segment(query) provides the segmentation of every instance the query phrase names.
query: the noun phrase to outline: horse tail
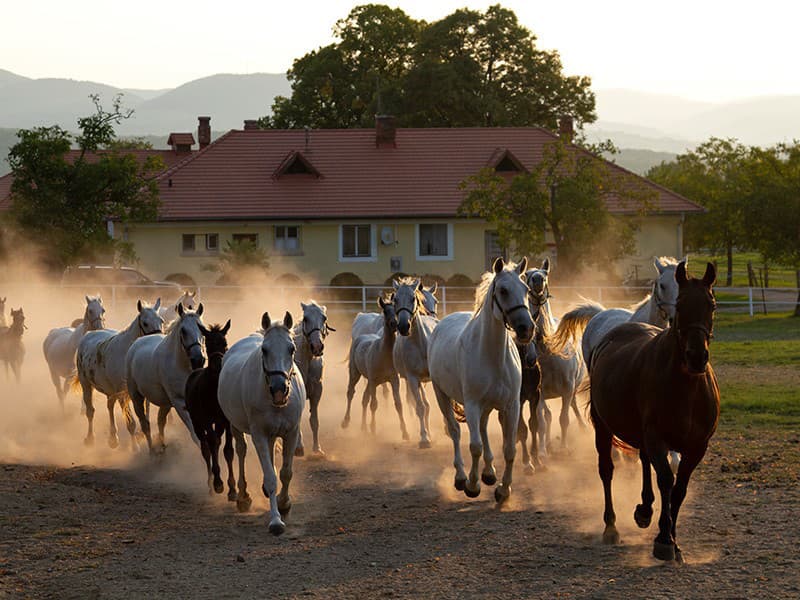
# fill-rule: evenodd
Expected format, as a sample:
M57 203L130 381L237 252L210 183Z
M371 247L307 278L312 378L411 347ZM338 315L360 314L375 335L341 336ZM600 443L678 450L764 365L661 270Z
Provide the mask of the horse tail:
M613 448L617 448L626 458L637 458L639 455L639 451L635 448L616 436L612 434L611 444ZM596 424L591 411L591 399L587 404L589 421L596 427ZM590 387L588 378L583 382L581 387L587 389Z
M466 423L466 418L463 407L454 400L451 399L451 402L455 416L456 421L460 423Z
M556 353L561 353L569 342L576 339L581 334L592 317L606 309L601 305L594 302L587 302L564 314L560 321L556 330L549 338L548 344L551 350Z
M69 377L68 382L69 390L76 394L82 394L83 388L77 373L75 373Z

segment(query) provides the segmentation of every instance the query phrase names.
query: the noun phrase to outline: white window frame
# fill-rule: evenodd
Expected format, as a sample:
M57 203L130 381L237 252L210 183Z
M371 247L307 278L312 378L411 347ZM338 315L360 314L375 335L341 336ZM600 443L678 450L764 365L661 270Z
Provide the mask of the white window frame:
M454 228L452 223L433 222L429 223L421 223L427 225L447 225L447 256L438 256L420 255L420 223L415 224L415 257L417 261L425 262L430 261L450 261L454 260L454 238L453 234Z
M272 251L275 255L286 256L300 256L304 254L303 249L303 233L301 225L289 223L287 224L281 224L273 225L272 230ZM298 247L294 250L280 249L276 247L277 241L278 240L277 231L281 227L285 228L294 227L297 229L297 239Z
M205 241L204 239L206 253L215 254L219 253L220 249L220 238L219 233L204 233ZM211 247L209 243L211 236L216 236L216 247Z
M377 224L357 223L341 223L338 228L339 247L338 258L339 262L377 262L378 258L377 253ZM370 249L371 255L362 257L347 257L343 256L343 230L344 226L363 226L368 224L370 228L371 242Z

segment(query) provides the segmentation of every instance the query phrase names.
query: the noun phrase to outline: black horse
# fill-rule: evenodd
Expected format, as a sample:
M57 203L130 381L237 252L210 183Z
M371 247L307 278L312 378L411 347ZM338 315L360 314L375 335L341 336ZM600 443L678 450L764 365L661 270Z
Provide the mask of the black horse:
M223 452L228 468L228 500L235 501L237 496L233 468L233 441L230 423L220 408L218 401L218 388L219 376L222 366L222 359L228 348L226 336L231 324L229 319L223 328L217 324L207 329L200 323L200 330L204 337L208 359L207 367L193 370L187 379L185 394L187 408L196 434L200 442L202 455L207 465L209 493L223 493L224 487L220 474L218 452L223 432L225 435L225 443Z
M642 503L635 508L634 519L639 527L648 528L652 517L654 496L651 479L651 464L656 473L661 499L659 531L654 543L653 554L658 559L682 562L681 550L676 543L676 522L691 474L701 461L716 427L719 414L719 390L714 372L709 362L709 343L712 333L715 302L712 287L716 277L715 267L709 262L703 279L689 278L684 260L676 267L675 276L679 289L673 326L663 330L643 323L625 323L611 330L588 358L591 384L591 416L596 432L595 442L599 458L599 471L605 493L604 542L613 544L619 541L611 493L611 482L614 468L611 457L612 444L616 442L639 449L643 472ZM681 460L675 480L667 457L670 450L681 452Z
M524 466L529 472L533 472L535 468L543 466L538 455L538 443L537 436L538 424L537 411L538 405L541 400L541 372L538 360L538 353L536 347L536 337L539 333L537 329L533 339L526 345L516 345L520 355L522 371L522 380L520 392L520 413L517 437L522 449L522 461ZM529 406L530 414L529 425L532 438L530 456L527 447L527 440L528 428L524 420L523 411L526 401Z
M21 378L21 368L25 353L25 349L22 340L23 333L27 326L25 326L25 316L22 308L17 310L11 309L12 323L10 327L4 328L0 328L0 359L5 363L6 375L8 377L10 367L15 376L17 383L19 383Z

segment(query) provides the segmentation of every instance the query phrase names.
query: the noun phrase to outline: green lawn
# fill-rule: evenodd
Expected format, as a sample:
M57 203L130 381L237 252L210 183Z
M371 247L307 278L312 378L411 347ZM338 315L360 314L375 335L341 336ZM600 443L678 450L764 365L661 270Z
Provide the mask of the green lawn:
M747 261L752 261L757 276L759 268L764 268L758 253L734 252L733 257L733 287L748 287ZM727 258L725 254L715 255L696 254L692 253L689 256L689 268L691 272L697 271L696 276L702 276L702 268L706 263L716 261L718 268L718 285L725 285L727 273ZM795 269L781 265L769 264L769 287L788 287L793 288L797 287Z

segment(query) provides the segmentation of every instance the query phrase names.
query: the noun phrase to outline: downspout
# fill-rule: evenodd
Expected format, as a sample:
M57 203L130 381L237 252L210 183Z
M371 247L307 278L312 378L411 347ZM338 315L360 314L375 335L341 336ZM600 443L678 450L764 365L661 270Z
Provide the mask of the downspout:
M677 225L677 251L676 257L680 260L685 256L683 248L683 225L685 221L685 213L681 211L679 221Z

